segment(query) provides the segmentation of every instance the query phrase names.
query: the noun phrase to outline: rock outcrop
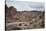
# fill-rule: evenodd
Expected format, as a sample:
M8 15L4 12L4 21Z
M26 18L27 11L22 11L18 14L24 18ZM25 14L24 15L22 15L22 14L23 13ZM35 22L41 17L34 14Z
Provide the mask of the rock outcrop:
M17 11L16 12L16 8L15 8L12 6L11 6L8 8L6 4L5 7L6 11L5 9L6 13L6 22L13 22L14 21L14 17Z

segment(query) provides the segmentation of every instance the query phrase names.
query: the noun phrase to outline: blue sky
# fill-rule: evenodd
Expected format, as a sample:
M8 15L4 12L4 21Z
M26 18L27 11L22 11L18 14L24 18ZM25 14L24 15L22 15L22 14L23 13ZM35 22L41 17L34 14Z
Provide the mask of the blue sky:
M33 2L29 1L31 2L27 1L22 1L10 0L6 0L6 3L8 7L13 6L19 11L28 10L26 11L35 10L42 10L40 11L44 10L44 3L42 2Z

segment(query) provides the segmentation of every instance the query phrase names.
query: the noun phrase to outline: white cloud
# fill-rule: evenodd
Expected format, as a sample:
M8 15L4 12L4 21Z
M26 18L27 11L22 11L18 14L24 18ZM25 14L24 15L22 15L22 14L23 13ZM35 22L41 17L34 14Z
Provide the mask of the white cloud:
M21 1L17 1L15 4L15 9L16 7L18 11L25 10L29 10L27 11L32 10L40 10L44 9L44 3L40 2L31 2Z

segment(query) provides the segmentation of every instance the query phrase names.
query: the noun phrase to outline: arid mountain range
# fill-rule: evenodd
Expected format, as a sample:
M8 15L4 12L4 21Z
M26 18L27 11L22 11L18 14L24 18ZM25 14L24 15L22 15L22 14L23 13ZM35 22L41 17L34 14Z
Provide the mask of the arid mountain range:
M12 6L8 7L6 4L5 7L6 11L5 9L6 13L6 30L19 30L23 29L21 30L26 29L35 29L40 28L44 28L44 24L45 26L44 22L45 24L44 18L45 20L44 16L45 17L44 13L45 14L43 10L43 12L41 11L17 11L17 9Z

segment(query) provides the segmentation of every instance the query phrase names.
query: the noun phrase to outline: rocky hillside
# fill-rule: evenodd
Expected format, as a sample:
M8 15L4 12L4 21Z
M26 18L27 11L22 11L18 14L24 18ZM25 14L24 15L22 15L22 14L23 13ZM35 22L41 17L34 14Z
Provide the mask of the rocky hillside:
M6 29L9 30L18 30L25 29L29 29L40 28L44 28L44 10L43 12L41 11L18 11L12 6L8 8L9 7L5 6L6 8Z

